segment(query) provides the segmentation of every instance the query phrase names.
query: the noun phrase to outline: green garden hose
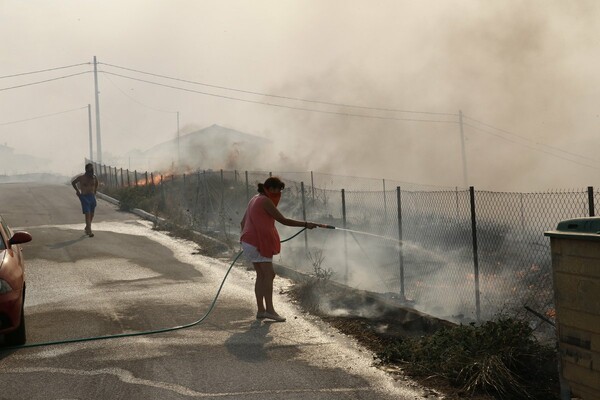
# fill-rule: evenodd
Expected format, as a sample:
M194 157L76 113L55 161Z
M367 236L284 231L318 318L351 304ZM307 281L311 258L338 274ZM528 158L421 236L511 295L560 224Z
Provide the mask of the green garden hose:
M70 339L34 343L15 346L9 346L0 348L0 351L25 348L29 348L73 343L111 339L156 334L186 329L197 325L201 323L210 315L214 308L221 291L228 276L231 270L243 252L241 250L235 257L230 265L208 310L202 317L195 321L190 323L173 327L152 330L101 336ZM281 243L287 242L301 233L308 228L304 228L292 236L286 239L281 241Z

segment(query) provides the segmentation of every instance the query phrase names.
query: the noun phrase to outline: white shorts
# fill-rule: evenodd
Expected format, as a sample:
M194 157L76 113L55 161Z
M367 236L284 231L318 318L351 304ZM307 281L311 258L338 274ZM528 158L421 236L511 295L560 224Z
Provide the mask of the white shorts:
M253 263L266 262L272 262L272 258L262 256L256 247L245 242L241 242L241 245L245 258L249 261Z

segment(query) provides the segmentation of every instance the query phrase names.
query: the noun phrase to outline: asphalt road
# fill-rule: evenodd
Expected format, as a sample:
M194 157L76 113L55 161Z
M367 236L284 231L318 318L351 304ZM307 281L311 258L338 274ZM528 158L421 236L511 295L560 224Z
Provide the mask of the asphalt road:
M203 322L191 328L167 333L0 351L0 399L195 399L422 399L423 391L403 381L397 381L372 365L372 354L321 322L303 313L283 295L275 294L276 309L289 320L284 323L261 322L254 319L253 272L241 266L233 268L214 310ZM83 219L78 200L70 186L27 183L0 183L0 212L12 227L29 231L34 240L24 246L27 269L26 325L28 343L111 335L172 327L196 321L206 313L229 266L229 262L200 256L196 245L153 230L151 224L132 214L121 212L112 204L99 199L94 224L95 238L85 237ZM285 279L276 278L276 293L290 284Z

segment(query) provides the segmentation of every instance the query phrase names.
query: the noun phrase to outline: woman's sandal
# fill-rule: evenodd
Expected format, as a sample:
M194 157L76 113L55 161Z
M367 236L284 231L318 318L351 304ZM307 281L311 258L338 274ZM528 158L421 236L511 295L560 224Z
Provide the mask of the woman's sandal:
M274 314L267 312L262 313L263 317L264 318L273 320L277 322L285 322L286 320L286 318L281 316L277 314Z

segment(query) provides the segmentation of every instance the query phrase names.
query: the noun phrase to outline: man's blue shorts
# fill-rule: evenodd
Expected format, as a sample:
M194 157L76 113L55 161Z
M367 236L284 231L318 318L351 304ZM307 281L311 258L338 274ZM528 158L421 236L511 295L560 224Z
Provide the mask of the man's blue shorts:
M92 213L93 213L95 209L97 204L95 195L92 193L88 194L81 194L79 197L82 207L83 214Z

